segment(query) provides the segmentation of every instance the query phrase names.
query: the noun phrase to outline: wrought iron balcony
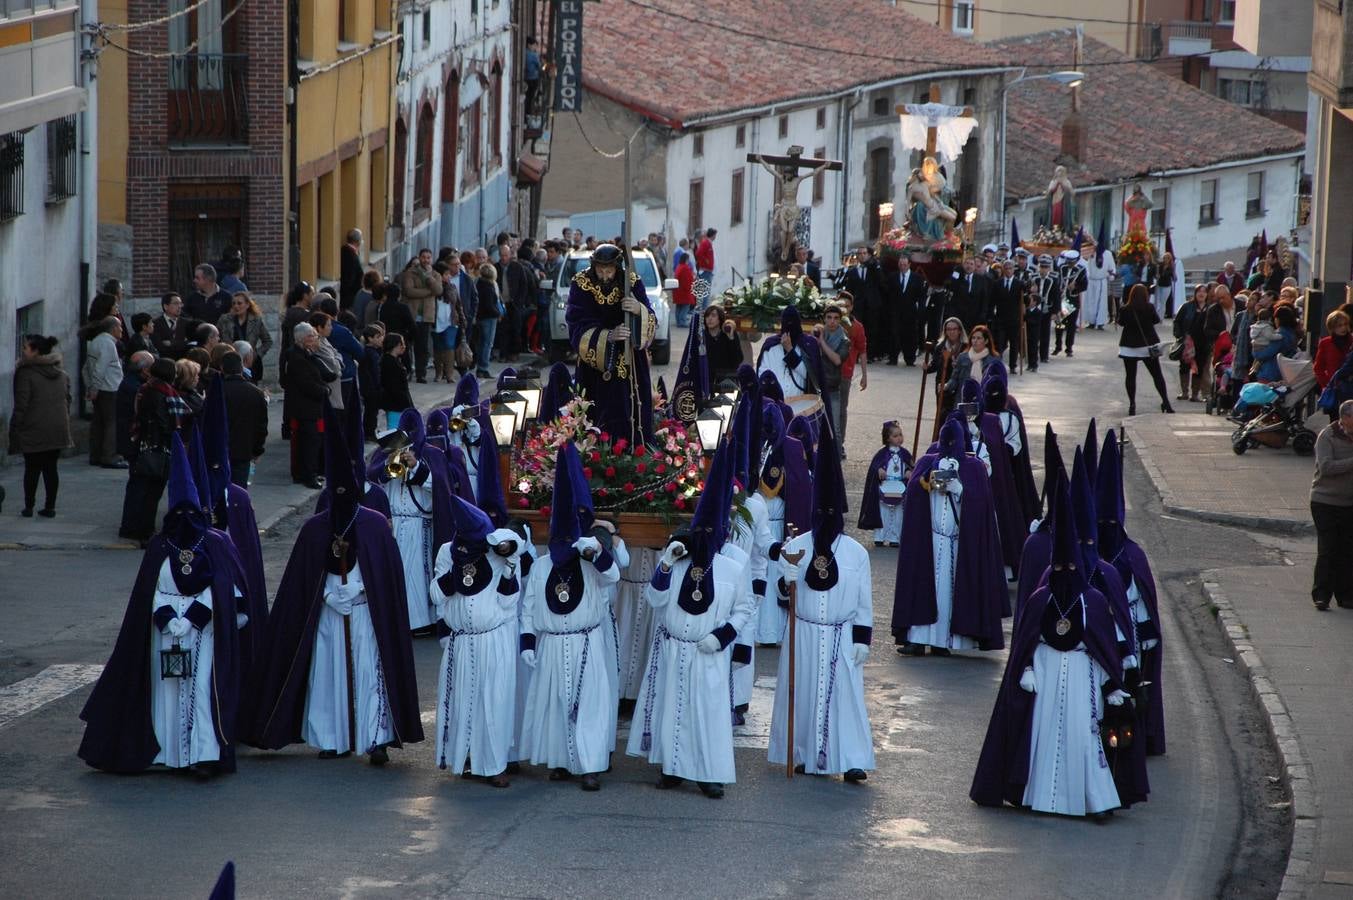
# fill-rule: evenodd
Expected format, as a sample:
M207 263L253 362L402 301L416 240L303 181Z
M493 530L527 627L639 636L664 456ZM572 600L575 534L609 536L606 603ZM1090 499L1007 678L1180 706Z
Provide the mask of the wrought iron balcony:
M169 58L167 101L168 140L171 145L247 145L249 121L247 99L247 54L190 54Z
M1204 54L1213 49L1224 29L1230 31L1230 24L1223 26L1207 21L1174 21L1166 23L1143 23L1140 27L1138 58L1152 60L1165 56L1178 57Z

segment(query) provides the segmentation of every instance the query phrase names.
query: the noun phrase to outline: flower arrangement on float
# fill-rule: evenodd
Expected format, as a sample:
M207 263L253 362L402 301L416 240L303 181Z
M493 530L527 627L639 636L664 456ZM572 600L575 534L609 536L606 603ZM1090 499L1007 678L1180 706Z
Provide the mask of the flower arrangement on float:
M1129 231L1122 239L1117 256L1118 260L1125 260L1135 263L1147 263L1153 258L1155 249L1150 237L1143 231Z
M965 245L961 228L949 231L938 241L930 241L913 235L907 225L891 229L881 235L875 246L875 253L881 260L892 261L905 256L909 258L918 253L931 254L933 258L945 258L952 257L961 260Z
M740 331L769 331L777 328L781 314L786 307L793 305L804 321L820 320L829 302L810 279L795 275L771 274L758 281L750 281L740 287L727 290L722 295L721 304Z

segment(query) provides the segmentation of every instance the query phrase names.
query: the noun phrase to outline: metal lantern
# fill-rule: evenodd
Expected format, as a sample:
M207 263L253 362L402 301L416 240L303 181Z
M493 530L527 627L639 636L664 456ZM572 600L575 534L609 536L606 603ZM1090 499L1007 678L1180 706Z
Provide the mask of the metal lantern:
M162 679L190 677L192 673L191 662L191 652L181 647L176 639L172 648L160 650L160 673Z
M730 427L733 413L733 403L721 393L712 397L706 404L707 409L713 411L721 420L720 438Z
M708 406L698 414L695 423L697 432L703 453L712 457L717 448L724 429L723 417Z
M715 392L717 395L727 400L730 405L735 405L740 393L740 386L732 379L726 378L719 382Z
M536 370L527 368L520 371L515 378L507 379L503 385L505 390L515 392L521 395L526 400L525 415L525 421L535 421L539 419L540 406L543 390L539 380L539 374Z
M516 430L516 411L504 401L504 393L498 393L492 398L489 416L496 443L500 447L508 447L512 445Z
M504 404L512 410L515 418L514 429L514 435L524 432L527 419L528 402L525 396L515 390L510 389L501 392L498 396Z

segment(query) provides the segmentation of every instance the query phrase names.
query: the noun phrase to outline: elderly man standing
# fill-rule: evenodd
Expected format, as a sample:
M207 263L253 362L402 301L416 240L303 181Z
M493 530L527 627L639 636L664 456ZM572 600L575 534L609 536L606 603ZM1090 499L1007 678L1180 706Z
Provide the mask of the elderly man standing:
M133 353L128 357L127 364L116 394L116 439L118 456L129 463L135 452L135 444L130 433L134 417L137 392L148 377L148 370L156 357L149 351L141 350Z
M416 330L413 342L414 372L418 383L426 383L426 374L429 358L430 339L436 319L437 300L442 294L442 276L433 269L433 255L430 249L425 248L420 250L416 259L411 261L400 277L400 286L403 299L411 309L415 318Z
M98 323L98 333L89 341L87 356L82 374L87 396L93 407L93 417L90 429L90 464L105 468L124 469L129 466L117 452L117 397L123 374L117 343L122 339L122 326L117 316L109 316Z
M291 472L293 481L315 490L323 486L319 476L320 466L321 436L319 425L323 418L324 403L329 394L328 382L338 380L338 370L326 368L317 356L321 336L311 324L303 322L294 327L292 345L287 349L288 361L282 383L285 393L284 416L290 424L291 444Z
M1317 555L1314 568L1312 598L1317 610L1328 610L1331 598L1341 607L1353 607L1353 570L1342 557L1353 544L1353 400L1345 400L1339 407L1339 419L1320 432L1315 445L1315 471L1310 494L1310 505L1317 538Z
M360 250L363 238L362 232L358 229L354 228L348 231L345 243L341 246L340 281L339 301L342 309L346 310L351 308L357 295L363 288L364 271L360 255Z

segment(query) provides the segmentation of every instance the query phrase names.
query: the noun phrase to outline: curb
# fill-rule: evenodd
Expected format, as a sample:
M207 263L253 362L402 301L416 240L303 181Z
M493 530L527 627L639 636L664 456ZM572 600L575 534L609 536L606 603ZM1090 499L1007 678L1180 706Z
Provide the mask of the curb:
M1250 640L1248 630L1239 617L1229 599L1214 579L1214 570L1201 573L1203 596L1217 608L1217 620L1238 664L1246 673L1253 694L1262 709L1268 731L1282 761L1284 782L1288 788L1293 816L1293 830L1287 865L1278 896L1279 900L1296 900L1307 893L1321 816L1317 795L1311 781L1312 771L1286 705L1267 673L1263 660Z
M1121 421L1120 430L1127 435L1129 446L1149 478L1161 502L1164 511L1181 517L1229 526L1250 529L1261 529L1289 534L1306 535L1313 533L1314 525L1311 521L1204 510L1180 504L1176 500L1162 472L1141 440L1135 427L1127 421Z

